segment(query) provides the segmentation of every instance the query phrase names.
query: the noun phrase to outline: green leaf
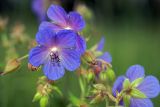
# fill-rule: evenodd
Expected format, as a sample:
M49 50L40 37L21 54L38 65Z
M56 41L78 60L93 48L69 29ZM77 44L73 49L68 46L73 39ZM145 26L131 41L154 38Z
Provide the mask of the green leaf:
M64 96L63 95L60 89L56 86L52 86L53 90L55 90L60 96Z
M135 88L134 87L131 91L130 95L133 97L138 98L147 98L145 94L139 90Z
M124 103L125 107L129 107L130 105L130 98L132 98L128 95L125 95L123 98Z
M106 90L106 87L102 84L95 84L92 86L98 90Z
M124 89L128 89L129 88L131 84L129 80L130 79L125 79L123 83L123 87Z
M43 96L38 92L37 92L34 97L32 101L33 102L37 101Z
M79 106L80 102L80 99L79 99L71 93L69 95L69 99L72 103L74 106Z
M49 96L43 96L40 100L40 107L47 107L49 98L47 97Z
M143 82L144 78L142 77L143 78L138 78L134 80L131 84L132 87L136 87Z

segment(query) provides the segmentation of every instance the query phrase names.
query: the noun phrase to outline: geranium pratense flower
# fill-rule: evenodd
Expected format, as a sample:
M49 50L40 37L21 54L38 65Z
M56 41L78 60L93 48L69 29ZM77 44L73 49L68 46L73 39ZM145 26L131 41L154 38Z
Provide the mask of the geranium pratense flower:
M70 12L67 14L65 10L60 6L58 5L52 5L48 8L47 15L52 22L47 22L45 21L41 23L40 28L41 29L43 29L47 27L50 27L56 31L63 30L63 29L76 31L77 32L82 30L85 26L85 22L83 18L79 13L75 12Z
M144 69L142 66L138 65L134 65L132 66L127 70L126 75L127 76L119 76L115 82L112 90L115 97L116 95L116 93L121 91L122 89L123 91L123 85L124 81L126 78L129 79L130 82L132 82L137 79L140 78L144 78L144 80L135 88L137 89L146 95L147 98L139 98L131 97L130 102L130 107L153 107L153 105L150 99L148 98L153 98L157 96L158 96L159 92L160 92L160 88L159 81L153 76L146 76L145 78ZM123 105L123 100L122 100L120 105Z
M46 29L38 32L36 36L36 40L39 45L32 49L29 54L29 63L36 67L38 67L41 65L43 65L43 71L46 76L51 80L56 80L60 78L64 75L66 69L69 71L73 71L77 69L80 65L80 55L76 50L76 35L74 32L67 30L63 30L56 33L52 31L54 30Z
M45 3L46 5L45 0L33 0L32 3L32 9L34 13L35 13L38 18L39 21L43 21L46 20L46 8ZM47 1L48 0L46 0L46 1Z
M84 21L82 16L79 13L75 12L70 12L67 14L65 10L60 6L56 5L51 5L48 10L47 13L47 15L51 21L52 22L49 22L45 21L40 24L39 30L42 30L48 28L46 29L51 29L55 31L56 32L60 31L61 30L71 30L75 32L81 31L85 26L85 21ZM86 43L83 37L81 36L77 33L76 43L77 47L77 51L78 51L82 54L83 54L86 48Z

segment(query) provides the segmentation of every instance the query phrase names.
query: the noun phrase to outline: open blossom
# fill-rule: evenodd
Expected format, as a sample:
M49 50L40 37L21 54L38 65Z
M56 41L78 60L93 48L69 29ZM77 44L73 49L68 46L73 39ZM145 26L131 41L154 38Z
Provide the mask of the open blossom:
M32 9L34 13L35 13L38 18L39 21L44 21L46 18L46 13L45 0L33 0L32 3Z
M82 30L85 26L85 22L83 18L79 13L75 12L70 12L67 14L65 10L60 6L56 5L51 5L48 10L47 13L47 15L51 21L52 22L43 21L40 25L39 30L42 30L48 28L46 29L51 29L55 31L56 32L60 31L61 30L71 30L75 32L76 32L77 36L76 40L77 50L79 52L82 54L83 54L86 48L86 43L83 37L78 34L78 32Z
M133 98L133 96L130 100L130 107L153 107L153 105L150 99L148 98L153 98L157 96L160 92L160 85L158 79L153 76L146 76L145 78L144 69L142 66L138 65L134 65L132 66L127 70L126 75L127 76L119 76L115 82L112 90L114 95L115 96L116 96L116 92L120 92L123 88L123 83L126 78L129 79L130 82L132 82L137 79L140 78L144 78L144 80L135 88L139 90L146 95L147 98L139 99L141 98ZM121 102L121 105L123 105L123 99Z
M36 40L38 44L38 46L37 46L30 51L29 56L29 63L36 67L39 67L41 64L43 67L43 71L47 78L51 80L56 80L60 78L64 75L65 71L65 69L69 71L73 71L77 69L80 65L80 55L76 50L76 35L74 32L67 30L62 30L57 33L53 32L53 30L47 29L46 29L38 32L36 36Z
M41 23L40 28L41 29L48 27L50 27L56 31L63 30L63 29L76 31L77 32L82 30L85 26L85 22L83 18L79 13L75 12L70 12L67 14L65 10L60 6L56 5L52 5L48 8L47 13L47 15L52 22L47 22L45 21Z

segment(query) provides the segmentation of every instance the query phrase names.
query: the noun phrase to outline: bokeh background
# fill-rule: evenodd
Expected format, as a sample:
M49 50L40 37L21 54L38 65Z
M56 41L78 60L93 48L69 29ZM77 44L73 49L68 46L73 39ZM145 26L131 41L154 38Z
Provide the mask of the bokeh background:
M124 74L129 66L135 64L140 64L144 66L146 71L146 75L154 75L160 80L160 16L160 0L44 0L44 2L47 2L46 9L48 5L47 3L56 3L62 5L68 12L77 8L82 12L86 19L87 27L84 31L83 35L90 39L87 43L88 48L94 45L100 40L101 36L105 36L106 40L105 49L111 53L113 60L112 64L115 72L118 75L116 76ZM26 54L33 45L33 40L38 29L40 21L32 7L33 0L0 0L0 26L1 30L0 35L0 70L3 71L5 65L8 60L13 58L22 56ZM39 76L44 74L41 72L30 72L27 68L27 60L25 60L21 67L18 71L8 75L0 77L0 107L39 107L38 101L37 103L32 103L32 99L36 90L36 82ZM58 85L64 94L64 97L61 97L55 93L53 99L52 97L50 107L65 107L69 103L68 99L68 92L71 92L78 96L80 91L77 78L75 73L67 72L65 76L57 82ZM155 107L159 107L160 101L160 95L159 97L152 99ZM5 25L8 21L8 23L5 27Z

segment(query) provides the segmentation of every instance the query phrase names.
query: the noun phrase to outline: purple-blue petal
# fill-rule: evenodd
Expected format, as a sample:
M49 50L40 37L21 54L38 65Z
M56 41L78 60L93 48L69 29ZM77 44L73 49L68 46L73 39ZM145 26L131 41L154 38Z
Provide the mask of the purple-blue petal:
M131 82L138 78L144 77L145 76L144 71L144 70L143 66L139 65L134 65L130 67L129 68L126 73L126 77L129 78L129 79Z
M37 34L36 35L36 39L37 43L41 45L48 46L52 45L54 41L54 36L56 35L54 31L53 33L53 30L49 29L45 29L43 30L39 30Z
M109 52L105 52L102 56L99 57L99 59L102 59L107 62L110 63L112 62L112 58Z
M103 36L98 44L97 49L95 50L99 51L103 51L104 46L105 42L105 38Z
M47 14L50 19L56 24L60 25L61 26L66 26L67 24L67 14L64 9L60 6L56 5L51 5L48 9Z
M55 32L57 32L63 29L60 27L60 26L50 22L44 21L40 24L39 29L39 30L50 29L54 31Z
M76 41L76 49L81 55L85 52L86 48L86 42L84 38L82 36L78 35L77 34Z
M146 98L147 99L139 99L131 98L130 103L130 107L153 107L153 104L150 99Z
M57 80L64 76L65 72L64 67L60 64L54 64L50 61L43 66L43 71L46 77L51 80Z
M46 16L44 4L44 2L43 4L44 0L33 0L32 5L32 9L35 14L36 14L40 22L41 21L42 21L46 19Z
M75 12L70 12L68 15L69 26L71 26L71 28L75 31L81 31L85 26L85 22L83 18L79 13Z
M78 52L74 50L63 50L61 58L62 58L62 65L69 71L73 71L77 69L80 65L80 56Z
M125 77L123 76L119 76L114 83L112 90L113 95L116 96L116 92L120 92L121 91L123 87L122 88L123 84L123 81L124 83Z
M144 80L137 88L144 93L145 93L145 95L149 98L153 98L159 95L160 91L160 86L159 82L157 78L153 76L147 76Z
M62 30L58 32L56 38L57 45L61 48L66 49L71 49L71 48L75 49L76 47L76 35L77 37L76 33L72 32L74 31L66 30Z
M29 63L32 64L32 65L37 67L47 62L48 58L49 55L47 54L49 54L47 48L46 48L42 46L38 46L32 49L31 50L29 53Z

